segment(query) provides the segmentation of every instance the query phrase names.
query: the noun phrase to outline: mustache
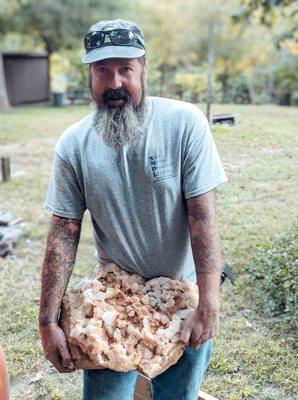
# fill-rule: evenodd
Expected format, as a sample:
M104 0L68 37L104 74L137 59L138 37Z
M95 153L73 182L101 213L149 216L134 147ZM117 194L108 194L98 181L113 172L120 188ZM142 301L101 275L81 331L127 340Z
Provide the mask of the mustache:
M104 93L103 98L103 102L106 104L108 101L113 100L121 99L128 100L130 99L130 95L127 90L126 90L123 88L112 89L108 88Z

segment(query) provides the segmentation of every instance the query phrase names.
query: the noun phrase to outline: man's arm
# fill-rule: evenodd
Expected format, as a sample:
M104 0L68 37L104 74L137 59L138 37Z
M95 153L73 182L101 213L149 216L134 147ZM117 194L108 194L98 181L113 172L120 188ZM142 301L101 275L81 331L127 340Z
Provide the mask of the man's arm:
M199 289L199 304L196 310L185 322L180 339L186 345L190 340L190 345L197 349L206 341L210 338L215 336L218 330L218 323L220 303L220 273L221 257L219 239L215 218L215 189L210 192L187 199L187 203L188 219L191 239L191 243Z
M48 360L57 368L59 372L71 372L74 368L72 359L68 349L66 339L63 331L58 325L58 318L62 300L70 278L75 262L76 254L80 236L81 228L81 220L65 218L53 215L48 235L47 243L42 272L39 322L41 338L45 355Z

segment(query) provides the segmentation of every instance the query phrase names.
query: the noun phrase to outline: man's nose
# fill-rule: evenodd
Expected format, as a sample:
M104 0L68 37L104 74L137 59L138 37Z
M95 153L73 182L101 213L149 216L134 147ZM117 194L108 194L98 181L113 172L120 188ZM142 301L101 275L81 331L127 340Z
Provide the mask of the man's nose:
M122 87L122 76L117 73L115 73L111 78L109 83L109 87L114 90Z

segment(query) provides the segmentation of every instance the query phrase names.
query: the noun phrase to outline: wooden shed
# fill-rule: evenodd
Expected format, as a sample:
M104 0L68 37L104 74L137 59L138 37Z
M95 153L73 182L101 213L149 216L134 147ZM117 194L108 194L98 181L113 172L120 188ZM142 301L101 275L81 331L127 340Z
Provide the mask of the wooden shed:
M49 59L48 54L44 53L4 53L3 56L4 71L9 101L11 105L19 105L27 103L32 103L48 101L50 97Z

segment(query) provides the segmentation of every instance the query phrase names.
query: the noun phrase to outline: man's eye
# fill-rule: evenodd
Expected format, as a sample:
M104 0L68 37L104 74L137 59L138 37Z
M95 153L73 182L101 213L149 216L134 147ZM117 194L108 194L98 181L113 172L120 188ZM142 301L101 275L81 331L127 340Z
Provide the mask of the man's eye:
M127 71L132 71L132 68L127 66L125 67L123 67L122 70L126 72Z
M96 69L96 71L102 73L106 72L107 69L104 67L100 67L99 65Z

